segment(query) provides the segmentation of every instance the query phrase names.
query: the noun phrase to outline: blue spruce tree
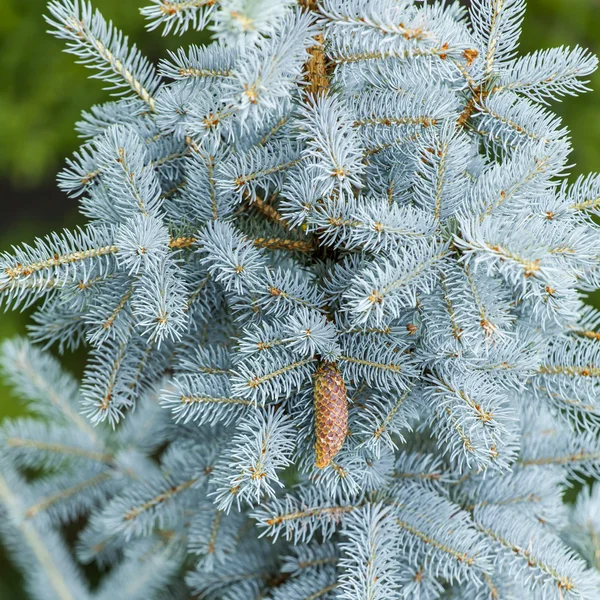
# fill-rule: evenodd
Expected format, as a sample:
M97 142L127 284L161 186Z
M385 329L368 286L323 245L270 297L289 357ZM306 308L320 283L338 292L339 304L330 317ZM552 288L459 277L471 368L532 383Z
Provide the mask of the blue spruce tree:
M572 511L561 502L565 487L600 476L600 313L584 303L588 292L600 286L600 175L568 182L569 134L547 103L583 91L598 62L586 50L559 48L519 57L517 50L525 0L473 0L469 13L457 3L387 0L156 0L142 11L150 28L173 34L209 27L215 42L174 51L155 68L84 0L53 0L46 18L54 35L121 98L86 112L76 127L85 142L59 177L61 188L79 201L88 225L22 246L0 258L0 292L7 308L35 307L29 338L4 344L2 365L34 416L4 423L0 433L0 528L35 600L317 600L536 600L597 600L600 596L600 487L585 488ZM81 385L65 372L47 348L70 349L88 347L89 360ZM82 566L90 563L103 573L97 586L88 583Z

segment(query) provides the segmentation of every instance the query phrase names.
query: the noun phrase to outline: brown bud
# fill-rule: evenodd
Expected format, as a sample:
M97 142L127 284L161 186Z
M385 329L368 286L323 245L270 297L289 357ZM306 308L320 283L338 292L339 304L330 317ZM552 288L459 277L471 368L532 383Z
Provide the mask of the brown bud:
M329 465L331 461L337 454L341 448L346 436L348 425L348 408L346 387L341 373L336 363L321 361L314 376L314 397L316 442L315 446L316 454L316 467L321 469Z

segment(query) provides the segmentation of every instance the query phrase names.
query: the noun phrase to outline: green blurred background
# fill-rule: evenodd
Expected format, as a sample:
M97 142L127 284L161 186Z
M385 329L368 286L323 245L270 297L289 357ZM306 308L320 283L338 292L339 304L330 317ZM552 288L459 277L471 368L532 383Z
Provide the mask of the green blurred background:
M80 223L76 202L59 193L54 182L56 173L79 144L72 127L82 110L110 98L98 81L86 81L86 68L74 64L71 56L61 52L63 44L45 33L46 27L42 18L47 0L0 0L0 251L48 232ZM529 0L521 46L523 53L544 47L579 44L600 53L600 0ZM574 174L600 170L600 71L592 79L591 86L596 92L577 98L569 98L555 107L572 131ZM128 34L149 57L155 60L164 55L166 48L174 49L193 40L205 40L201 34L189 33L183 38L162 38L158 32L146 33L138 10L147 0L93 0L94 5ZM0 600L26 600L20 588L20 579L0 550ZM0 339L26 332L27 314L6 313L0 316ZM21 409L18 401L0 379L0 417L18 415ZM81 357L69 357L65 360L74 371L81 370Z

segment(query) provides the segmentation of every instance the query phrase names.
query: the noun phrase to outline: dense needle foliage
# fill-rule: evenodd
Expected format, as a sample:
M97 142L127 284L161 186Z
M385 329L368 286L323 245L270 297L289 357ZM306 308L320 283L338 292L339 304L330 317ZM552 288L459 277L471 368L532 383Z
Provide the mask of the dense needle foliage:
M600 332L600 313L585 305L586 293L600 286L600 230L593 217L600 212L600 175L566 183L570 146L566 130L548 103L583 90L598 61L585 50L558 48L519 57L517 48L525 0L474 0L469 13L456 3L397 0L156 0L143 11L150 28L176 34L208 27L216 39L210 46L180 49L155 67L86 1L54 0L47 13L51 31L122 99L95 107L76 125L85 143L58 178L63 191L77 198L90 223L81 230L53 234L0 257L0 293L10 308L36 306L29 338L5 344L2 365L36 416L5 423L0 432L0 497L3 538L22 567L33 600L142 599L274 600L597 599L600 595L600 488L585 489L572 512L562 504L563 491L575 481L600 475ZM89 346L89 361L81 385L65 372L47 348L67 350ZM79 565L91 562L104 572L99 585L90 587Z

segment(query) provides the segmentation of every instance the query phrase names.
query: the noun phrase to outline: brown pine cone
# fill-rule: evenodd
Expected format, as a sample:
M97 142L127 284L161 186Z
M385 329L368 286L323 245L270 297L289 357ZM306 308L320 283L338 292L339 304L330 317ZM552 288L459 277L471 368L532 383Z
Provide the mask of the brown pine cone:
M315 446L316 454L316 467L321 469L329 465L331 461L337 454L341 448L346 436L348 425L348 408L346 387L341 373L338 368L336 363L321 361L314 376L314 397L316 442Z

